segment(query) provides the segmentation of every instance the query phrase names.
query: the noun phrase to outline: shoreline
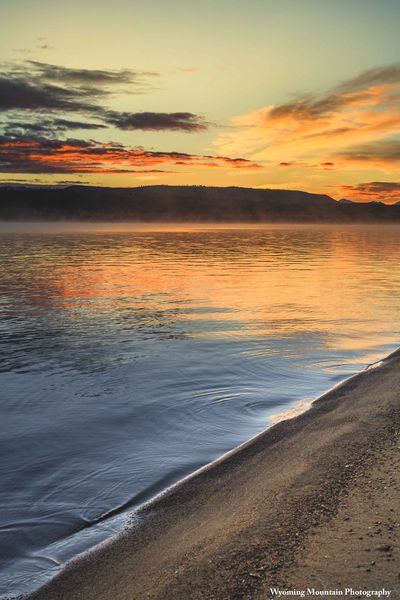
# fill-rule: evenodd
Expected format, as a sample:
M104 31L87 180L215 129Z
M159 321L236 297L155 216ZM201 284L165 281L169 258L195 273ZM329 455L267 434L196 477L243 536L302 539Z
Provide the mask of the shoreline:
M315 400L309 409L293 418L278 423L181 480L143 505L133 515L136 524L67 563L61 572L34 592L19 597L27 600L130 599L253 598L262 590L265 599L269 586L288 582L295 555L312 530L316 530L330 516L335 515L351 485L355 473L361 473L392 436L388 434L400 419L396 394L400 381L400 350L396 350L377 365L350 377Z

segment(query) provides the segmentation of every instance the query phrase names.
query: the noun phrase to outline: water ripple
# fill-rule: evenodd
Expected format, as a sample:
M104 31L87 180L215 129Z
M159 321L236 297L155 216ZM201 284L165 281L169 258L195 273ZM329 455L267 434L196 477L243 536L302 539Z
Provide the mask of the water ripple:
M23 592L55 572L64 561L123 527L127 512L174 482L262 430L277 419L289 416L339 380L378 360L398 344L400 297L400 241L399 228L349 227L277 227L243 230L144 231L140 230L111 231L104 225L101 230L27 234L0 234L0 402L3 428L0 438L2 489L0 504L0 553L6 557L0 579L0 593Z

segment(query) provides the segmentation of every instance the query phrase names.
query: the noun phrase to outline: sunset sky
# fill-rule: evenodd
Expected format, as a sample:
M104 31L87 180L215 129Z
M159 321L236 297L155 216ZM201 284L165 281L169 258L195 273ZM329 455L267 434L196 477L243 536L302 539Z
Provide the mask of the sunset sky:
M299 189L364 201L400 202L400 0L250 0L243 2L220 0L186 1L86 0L0 0L0 182L31 183L75 183L125 187L152 184L239 186Z

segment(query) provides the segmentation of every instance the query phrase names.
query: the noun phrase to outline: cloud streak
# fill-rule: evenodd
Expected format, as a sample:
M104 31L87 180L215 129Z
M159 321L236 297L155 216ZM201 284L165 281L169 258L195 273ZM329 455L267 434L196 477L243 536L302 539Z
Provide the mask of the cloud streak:
M107 128L105 124L58 118L46 118L40 120L30 121L21 121L11 120L4 123L3 128L6 136L15 138L24 137L31 135L39 135L51 137L55 137L62 133L72 130L98 130Z
M351 146L343 151L336 153L337 158L343 160L359 164L360 163L372 163L375 165L379 165L384 168L388 165L392 165L397 166L400 162L400 140L383 140L381 141L372 142L368 144Z
M158 72L142 71L136 71L128 69L114 70L82 69L78 69L30 60L25 63L30 67L30 73L39 80L65 85L78 85L86 88L91 87L106 87L120 85L148 86L151 78L158 77Z
M174 130L189 132L204 131L208 126L203 117L189 112L165 113L148 112L132 113L123 112L121 113L109 111L105 116L105 120L110 124L122 130L146 130L151 131Z
M386 203L394 203L400 201L400 182L389 182L375 181L373 182L366 182L353 185L343 185L337 187L337 192L344 195L346 198L361 201L378 201Z
M0 138L0 172L7 173L34 173L38 174L61 173L144 173L155 172L162 173L171 172L161 168L165 165L180 171L180 167L207 167L237 169L257 169L260 165L242 158L232 158L224 156L199 155L179 152L161 152L136 148L130 148L120 144L108 144L76 139L58 140L43 138L8 138L4 136Z

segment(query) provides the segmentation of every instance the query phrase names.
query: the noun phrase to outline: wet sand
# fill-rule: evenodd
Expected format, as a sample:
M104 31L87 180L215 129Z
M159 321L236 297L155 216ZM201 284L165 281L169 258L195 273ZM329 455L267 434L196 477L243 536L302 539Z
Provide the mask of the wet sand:
M27 597L31 600L114 600L263 599L271 597L270 586L286 590L318 589L391 590L391 599L400 597L399 539L400 441L400 351L396 351L376 368L363 372L318 399L308 411L293 419L281 422L221 460L179 484L141 509L137 523L122 534L73 561L53 580Z

